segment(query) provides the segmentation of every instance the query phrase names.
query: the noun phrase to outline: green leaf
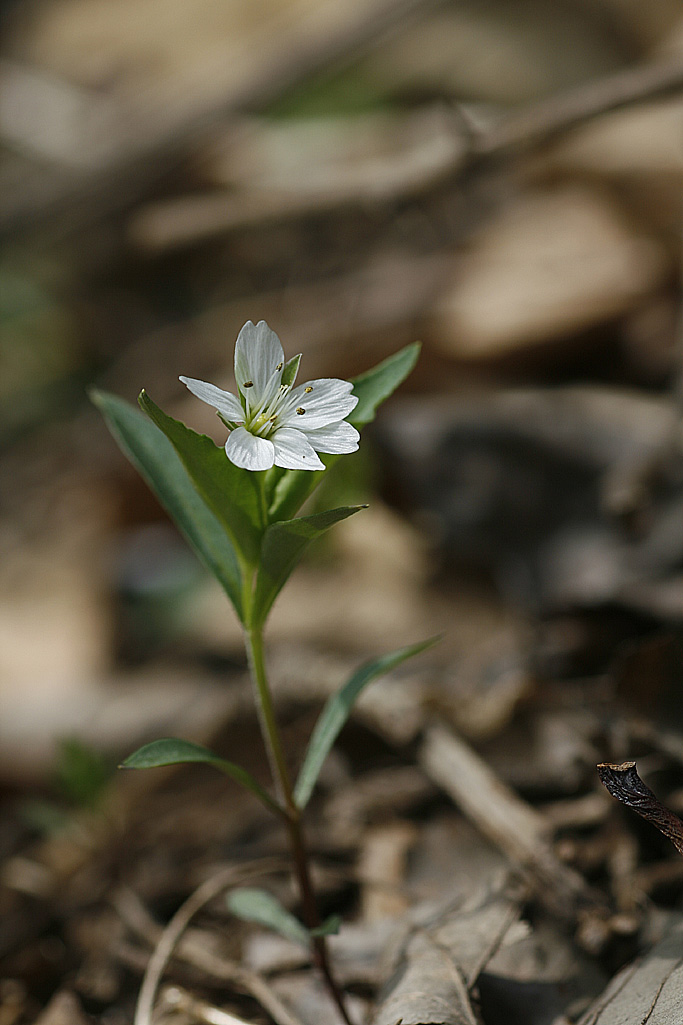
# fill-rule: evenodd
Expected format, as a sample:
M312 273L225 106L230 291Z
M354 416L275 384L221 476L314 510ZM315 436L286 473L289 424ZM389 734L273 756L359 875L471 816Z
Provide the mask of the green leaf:
M347 419L359 430L373 420L379 405L389 397L411 372L415 365L421 348L420 343L412 343L353 380L353 392L360 401ZM273 521L291 518L318 485L325 471L297 471L285 471L276 477L270 470L269 492L272 497L269 504L269 521ZM319 454L328 470L341 456Z
M387 654L365 664L328 700L315 725L294 790L294 799L297 806L303 809L310 798L322 766L337 737L348 718L357 697L366 686L380 676L385 674L406 660L420 653L440 639L435 637Z
M236 550L242 553L249 563L255 564L258 560L260 541L263 531L259 480L256 473L237 467L227 458L223 449L217 446L208 436L198 434L181 422L166 415L142 390L138 400L142 409L163 432L174 447L200 495L227 531Z
M341 916L337 914L333 914L326 919L321 925L309 930L312 937L335 935L339 932L342 922Z
M153 422L124 400L108 393L93 391L91 397L96 406L100 409L112 434L124 453L148 483L204 564L221 584L236 610L242 620L242 578L235 550L224 528L202 499L170 442Z
M262 624L277 595L309 544L327 531L330 527L366 507L361 506L339 508L313 515L275 523L268 527L264 535L252 608L253 624Z
M311 941L311 935L304 925L294 916L269 892L256 888L240 888L229 893L225 901L231 913L242 920L254 922L267 927L283 936L309 949Z
M347 418L353 425L360 429L374 419L378 407L393 393L412 371L417 361L422 346L417 342L409 345L386 359L373 368L353 379L353 392L359 399L357 406Z
M239 766L220 757L213 752L199 744L177 738L163 738L144 745L125 759L119 768L138 769L145 769L179 764L200 763L211 765L224 773L249 790L270 810L284 816L284 811L276 801L258 784L248 772Z

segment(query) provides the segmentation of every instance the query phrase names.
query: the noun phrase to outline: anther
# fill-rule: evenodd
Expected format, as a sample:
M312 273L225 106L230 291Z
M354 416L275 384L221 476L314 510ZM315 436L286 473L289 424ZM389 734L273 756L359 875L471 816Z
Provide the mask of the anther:
M303 407L299 407L295 410L298 415L302 415L305 414L305 410Z
M276 368L276 369L278 372L282 370L283 368L283 362L279 362Z
M248 388L253 387L253 381L249 380L243 383L243 388Z
M313 391L312 386L307 386L305 389L305 393L309 394L310 393Z

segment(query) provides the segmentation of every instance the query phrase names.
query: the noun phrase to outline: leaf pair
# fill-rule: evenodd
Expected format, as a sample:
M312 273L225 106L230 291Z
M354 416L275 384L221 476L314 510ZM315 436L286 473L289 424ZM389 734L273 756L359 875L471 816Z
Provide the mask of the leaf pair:
M326 703L315 725L294 789L294 799L298 808L303 809L309 801L325 760L349 716L355 701L367 685L408 659L420 653L435 643L437 637L400 649L370 661L359 668L340 689ZM251 791L268 809L285 817L286 812L253 778L247 771L200 745L176 738L165 738L147 744L131 755L122 763L122 767L138 769L166 766L176 764L199 762L211 765L223 772Z
M236 467L210 438L199 434L165 414L143 390L138 401L149 420L120 398L99 391L92 394L119 446L149 484L198 555L222 585L242 622L254 625L263 623L276 597L307 545L333 525L363 507L348 507L297 519L294 515L319 482L324 471L270 471L260 474ZM409 374L416 361L420 346L414 343L355 380L354 393L360 399L350 419L359 429L373 419L377 408ZM330 466L339 456L328 456L325 465ZM257 578L252 590L254 570Z

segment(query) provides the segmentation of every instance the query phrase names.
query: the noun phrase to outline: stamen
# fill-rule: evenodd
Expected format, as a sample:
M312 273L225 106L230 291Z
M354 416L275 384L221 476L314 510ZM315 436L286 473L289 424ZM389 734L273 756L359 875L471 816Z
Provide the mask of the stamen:
M282 361L279 364L278 362L276 369L278 372L282 370L284 365Z
M243 388L249 388L253 387L253 381L249 380L250 381L245 381L243 384Z
M305 393L308 394L312 392L312 386L307 386L305 389Z
M299 407L295 410L298 415L302 415L305 414L305 410L303 407Z

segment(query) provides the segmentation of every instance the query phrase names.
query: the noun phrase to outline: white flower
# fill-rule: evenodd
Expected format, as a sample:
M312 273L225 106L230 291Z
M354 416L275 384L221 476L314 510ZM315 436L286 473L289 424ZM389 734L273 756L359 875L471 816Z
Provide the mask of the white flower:
M319 379L294 387L300 355L286 362L280 340L263 320L255 325L249 320L240 331L235 347L234 368L239 397L206 382L185 377L179 378L194 395L215 408L230 431L225 447L228 458L239 467L254 471L267 470L274 465L290 469L320 470L325 468L316 452L340 454L358 450L359 432L344 419L356 406L358 399L351 394L352 384L339 379Z

